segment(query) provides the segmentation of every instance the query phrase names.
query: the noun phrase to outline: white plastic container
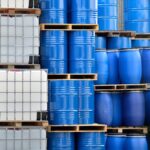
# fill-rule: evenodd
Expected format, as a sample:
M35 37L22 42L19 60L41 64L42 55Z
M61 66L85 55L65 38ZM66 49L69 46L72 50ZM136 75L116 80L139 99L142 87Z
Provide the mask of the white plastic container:
M47 150L47 146L46 131L44 128L40 127L24 127L16 129L14 128L8 129L10 128L5 127L1 127L0 130L0 149L3 150Z
M3 64L28 64L30 59L30 56L39 56L39 44L40 46L39 37L40 32L39 27L39 18L35 15L17 15L12 17L0 15L0 63ZM31 63L34 64L34 61Z
M29 0L0 0L0 7L3 8L29 8Z
M47 72L44 70L23 70L19 71L19 70L16 71L0 70L0 121L20 120L27 121L36 121L37 119L37 113L40 112L47 112L48 93L47 80Z

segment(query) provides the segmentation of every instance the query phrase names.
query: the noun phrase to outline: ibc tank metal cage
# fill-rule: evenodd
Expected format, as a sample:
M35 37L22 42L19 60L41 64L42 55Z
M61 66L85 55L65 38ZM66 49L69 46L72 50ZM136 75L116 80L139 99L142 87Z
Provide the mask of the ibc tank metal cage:
M11 16L8 14L0 14L0 64L38 64L39 62L39 31L39 19L38 15L34 14L16 14L12 16Z
M47 130L42 127L30 127L31 126L27 127L16 128L10 127L0 127L0 144L1 150L47 150L47 146L46 131Z
M48 88L47 83L48 85L47 76L47 71L45 70L17 70L13 71L9 70L0 70L0 121L40 121L48 119L46 118L43 119L42 114L46 114L47 110L48 94Z
M38 8L38 1L40 0L0 0L0 8Z

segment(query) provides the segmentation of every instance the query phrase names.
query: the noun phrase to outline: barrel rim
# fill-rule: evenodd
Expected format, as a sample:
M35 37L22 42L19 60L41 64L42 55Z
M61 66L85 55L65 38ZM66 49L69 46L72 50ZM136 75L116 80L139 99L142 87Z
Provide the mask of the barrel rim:
M139 50L150 50L150 47L144 47Z
M118 50L120 51L118 52L123 52L127 51L131 52L132 51L139 51L141 49L137 48L123 48Z
M136 90L138 91L134 90L136 91L124 91L124 93L143 93L143 90Z
M119 49L111 49L113 50L109 49L107 51L108 53L113 52L119 52Z
M99 52L106 52L108 50L104 49L97 49L94 51Z

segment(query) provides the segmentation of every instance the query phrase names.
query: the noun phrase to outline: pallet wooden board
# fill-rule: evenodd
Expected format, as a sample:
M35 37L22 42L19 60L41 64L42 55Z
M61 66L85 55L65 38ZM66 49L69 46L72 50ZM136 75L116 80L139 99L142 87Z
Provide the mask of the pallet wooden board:
M95 85L94 89L95 89L96 92L111 91L136 91L147 90L148 85L146 84L121 84L111 85L107 84L109 85Z
M48 80L97 80L97 74L49 74L48 76Z
M107 129L107 133L136 133L147 134L148 132L148 128L146 127L117 127L119 128L108 127Z
M149 40L150 36L150 33L137 33L135 36L135 38L148 38Z
M69 31L73 31L76 30L74 31L83 30L93 30L94 31L99 29L98 25L96 24L40 24L40 29L44 31L45 30L60 30Z
M135 32L129 31L125 31L119 30L121 31L96 31L96 35L99 36L104 36L108 37L111 36L109 37L114 36L121 36L130 37L134 37L135 36Z
M0 8L0 13L3 14L13 16L11 15L22 14L35 14L39 16L41 15L41 10L37 8L36 9L30 8Z
M0 64L0 69L40 69L41 68L39 64Z
M94 124L86 124L84 125L52 125L48 126L48 132L105 132L107 131L107 127L106 125Z
M48 121L0 121L0 127L3 126L11 126L15 127L30 126L38 126L47 127L48 125Z

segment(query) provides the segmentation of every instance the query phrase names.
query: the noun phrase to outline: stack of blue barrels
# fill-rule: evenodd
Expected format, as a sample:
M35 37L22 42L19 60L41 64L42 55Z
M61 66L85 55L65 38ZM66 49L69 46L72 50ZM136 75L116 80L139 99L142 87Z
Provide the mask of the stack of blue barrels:
M150 42L149 38L133 38L126 36L106 36L98 34L96 38L96 45L95 49L96 61L96 72L98 75L98 79L95 83L95 85L127 84L135 84L150 83L150 73L149 69L150 63ZM96 123L100 123L105 124L112 127L119 127L123 126L132 127L141 127L150 125L150 115L149 111L150 107L150 90L144 91L140 91L104 92L95 92L95 117ZM148 0L140 1L142 0L124 0L124 29L128 31L133 31L139 34L146 34L150 33L150 1ZM148 143L145 135L139 134L108 134L107 138L106 147L107 150L148 150ZM111 32L118 29L118 5L119 5L117 0L98 0L98 22L101 30Z
M41 50L40 48L41 64L42 68L47 69L49 74L68 74L66 73L75 74L95 74L95 32L90 30L70 31L58 30L54 30L50 31L46 30L41 32ZM90 124L95 124L94 95L94 81L86 80L63 80L59 79L57 80L50 80L48 86L49 90L48 99L48 121L50 125L67 125ZM97 24L98 12L97 8L98 4L97 0L40 0L39 4L42 12L40 19L40 24L64 24L68 23L75 24ZM67 132L54 133L48 132L48 150L76 150L74 149L83 150L105 150L105 134L98 132L87 132L78 134Z

